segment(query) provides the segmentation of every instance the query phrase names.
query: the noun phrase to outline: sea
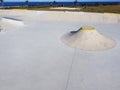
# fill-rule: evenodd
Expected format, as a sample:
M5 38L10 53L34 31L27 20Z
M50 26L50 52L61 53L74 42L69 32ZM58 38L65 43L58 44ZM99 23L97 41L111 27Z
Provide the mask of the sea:
M47 6L51 5L58 6L62 5L67 6L73 6L74 4L74 2L55 2L57 3L49 2L27 2L29 3L23 2L5 2L1 3L0 1L0 6L27 6L25 5L30 6L41 6L39 5L43 6ZM75 5L91 5L104 4L120 4L120 2L79 2Z

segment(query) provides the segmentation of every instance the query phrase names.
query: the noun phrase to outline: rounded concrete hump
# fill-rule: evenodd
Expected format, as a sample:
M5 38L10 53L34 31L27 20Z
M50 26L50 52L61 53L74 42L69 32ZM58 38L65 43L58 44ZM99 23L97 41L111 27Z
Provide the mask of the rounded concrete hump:
M13 18L9 17L3 17L1 20L1 22L11 24L19 26L24 26L24 22L18 19Z
M112 38L105 36L96 31L97 30L93 27L81 27L80 29L76 31L72 31L64 35L63 35L61 39L63 43L73 48L75 48L83 50L91 50L89 51L104 50L111 49L111 48L115 47L116 43Z

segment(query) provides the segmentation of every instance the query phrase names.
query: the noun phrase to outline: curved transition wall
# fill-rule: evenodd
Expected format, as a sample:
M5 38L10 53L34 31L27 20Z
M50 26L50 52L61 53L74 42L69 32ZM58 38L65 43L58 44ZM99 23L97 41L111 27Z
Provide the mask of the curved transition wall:
M49 12L46 14L45 14L44 18L45 16L45 20L52 21L78 21L83 22L98 23L120 23L120 14L105 13L94 13L80 12L67 12L69 11L63 12L58 12L52 11L54 12Z
M42 19L40 20L51 21L67 21L65 22L69 21L73 22L74 21L83 22L98 23L120 23L120 14L106 13L93 13L81 12L77 12L61 11L41 11L25 10L0 10L0 16L3 17L11 16L12 18L13 16L17 17L15 16L20 17L18 16L22 17L21 16L25 18L32 17L30 18L35 17L36 17L37 14L37 18ZM41 15L42 14L44 15ZM39 16L40 15L42 16Z
M18 9L14 9L12 10L0 10L0 16L23 16L24 14L24 16L28 15L31 16L32 14L32 16L37 14L38 15L39 15L45 12L46 11L41 11L27 10L21 10L23 9L19 10L20 9L16 10Z

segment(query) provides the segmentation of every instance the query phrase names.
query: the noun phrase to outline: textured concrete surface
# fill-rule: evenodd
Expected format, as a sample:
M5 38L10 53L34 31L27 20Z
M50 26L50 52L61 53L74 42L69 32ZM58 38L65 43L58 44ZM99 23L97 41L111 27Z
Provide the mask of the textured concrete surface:
M9 25L3 25L1 24L3 29L0 33L0 90L120 90L120 54L119 56L120 50L120 24L112 23L113 24L97 23L83 23L78 21L74 22L70 21L44 21L44 18L43 18L45 14L40 14L38 11L37 14L30 15L31 12L29 11L30 12L14 13L14 15L9 15L12 17L23 20L26 26L22 27L18 27ZM117 43L116 47L112 49L103 51L83 51L78 49L74 49L67 46L63 44L60 40L61 36L67 32L79 29L81 26L85 26L88 25L95 27L98 31L115 39ZM1 16L1 17L6 16L1 14L0 12Z

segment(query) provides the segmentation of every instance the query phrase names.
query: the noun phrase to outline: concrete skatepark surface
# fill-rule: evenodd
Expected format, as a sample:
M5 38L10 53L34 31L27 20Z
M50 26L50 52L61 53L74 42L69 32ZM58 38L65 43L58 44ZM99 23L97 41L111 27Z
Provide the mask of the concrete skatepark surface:
M97 14L87 13L59 12L25 11L14 11L10 10L6 11L2 10L0 12L0 17L11 17L17 19L19 19L23 21L25 25L20 27L13 25L9 25L9 23L2 23L1 21L1 26L2 30L0 33L0 90L120 90L120 54L119 56L120 50L120 15L108 14ZM75 49L68 46L61 42L60 38L66 33L71 31L78 30L82 26L88 26L88 25L96 28L99 32L111 37L115 40L117 44L114 48L108 50L98 51L84 51L79 49ZM95 18L89 18L93 16Z

